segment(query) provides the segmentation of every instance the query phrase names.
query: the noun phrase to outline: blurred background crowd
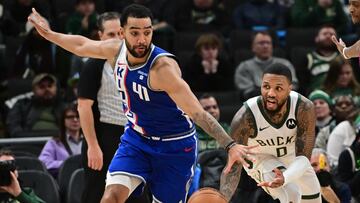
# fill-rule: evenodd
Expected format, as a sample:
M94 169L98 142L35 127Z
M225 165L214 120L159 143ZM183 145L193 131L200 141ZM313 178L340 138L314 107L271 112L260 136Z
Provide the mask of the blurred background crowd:
M33 171L35 164L26 165L31 160L41 164L37 169L49 176L51 184L55 189L47 193L37 193L42 199L51 198L49 194L58 193L54 196L57 200L47 199L48 202L77 202L76 195L72 196L68 191L72 191L74 186L81 190L81 185L76 185L73 180L82 176L76 169L81 169L81 147L83 138L77 110L77 85L87 58L76 56L43 39L26 20L33 7L47 19L52 29L59 32L82 35L99 41L97 21L97 16L105 12L114 11L121 14L123 8L132 3L142 4L150 9L154 15L153 24L154 30L153 43L158 46L176 55L184 78L198 98L202 106L218 120L227 131L232 118L246 99L260 94L261 81L263 70L271 64L280 63L288 67L293 74L293 89L304 95L314 102L316 113L316 144L311 161L321 180L325 195L333 191L337 199L333 196L323 196L324 202L331 202L335 199L341 202L359 201L360 189L360 110L360 72L358 59L346 60L341 57L331 39L332 34L342 38L348 46L359 39L360 30L358 26L351 23L347 7L350 2L343 0L130 0L0 0L0 148L12 151L19 169L24 172L19 174L26 179L27 170ZM218 188L220 173L226 161L223 156L224 152L215 141L199 129L199 140L198 183L196 188L208 186ZM243 178L232 202L272 202L271 198L261 191L249 179ZM35 187L35 192L41 190Z

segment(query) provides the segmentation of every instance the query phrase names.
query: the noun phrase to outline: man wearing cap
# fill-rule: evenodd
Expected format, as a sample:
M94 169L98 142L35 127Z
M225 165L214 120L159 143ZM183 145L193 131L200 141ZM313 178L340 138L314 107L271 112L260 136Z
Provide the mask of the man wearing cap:
M52 74L42 73L35 76L32 82L32 86L33 96L30 98L25 98L17 101L13 108L11 108L8 114L6 124L7 124L7 128L11 137L20 137L36 135L42 131L52 131L50 130L58 131L58 122L64 105L59 98L57 94L57 79Z
M309 98L314 104L315 108L316 120L316 126L315 131L316 129L316 135L323 127L327 126L332 122L333 122L332 110L332 101L329 95L325 92L321 90L314 90L314 91L310 93Z

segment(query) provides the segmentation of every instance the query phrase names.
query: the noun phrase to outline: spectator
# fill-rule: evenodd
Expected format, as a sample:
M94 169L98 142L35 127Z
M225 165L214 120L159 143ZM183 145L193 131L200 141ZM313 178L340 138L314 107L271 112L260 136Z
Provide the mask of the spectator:
M267 0L251 0L239 5L234 11L233 21L237 29L251 29L256 30L257 27L264 27L268 29L274 28L277 29L281 29L285 28L285 23L284 8L280 7L278 3L274 2L270 2Z
M150 9L153 15L153 24L154 30L155 32L160 29L167 29L167 27L171 25L169 25L168 20L173 17L174 12L174 8L176 4L172 1L164 0L124 0L120 1L111 1L107 2L108 4L106 6L108 10L112 10L121 11L127 6L134 3L142 5Z
M220 39L217 35L213 34L203 34L197 39L195 46L196 52L191 58L184 71L184 78L188 83L192 90L200 92L203 91L224 91L233 89L233 84L231 80L228 79L233 76L231 64L228 59L222 52L222 43Z
M54 137L46 143L39 156L39 158L45 165L48 171L55 177L57 177L59 169L62 164L69 156L74 155L81 154L82 138L81 132L79 115L77 110L77 106L73 104L69 104L64 110L61 117L60 124L60 131L59 135Z
M185 1L178 1L177 9L173 15L171 22L177 31L219 31L226 35L229 31L229 17L224 8L220 7L216 0L187 0Z
M347 148L340 154L339 159L338 165L337 176L338 177L340 181L346 182L349 186L351 190L352 194L353 197L357 197L358 201L360 197L360 186L359 188L360 182L360 139L359 126L358 126L360 121L359 116L356 120L357 129L357 133L356 138L350 147Z
M197 129L198 139L198 152L200 152L206 150L218 149L220 147L216 140L210 136L203 130L199 127L197 126L196 131ZM210 114L218 121L219 121L220 117L220 110L216 100L214 96L207 94L205 94L200 97L199 101L203 108ZM226 132L229 132L230 128L228 124L223 122L219 122L219 124L223 127Z
M334 44L331 39L331 35L336 35L336 31L333 27L328 25L324 25L324 26L320 28L315 39L316 49L307 54L307 58L306 67L302 68L303 72L303 77L301 83L306 87L302 87L307 91L305 92L310 92L316 89L320 89L328 71L329 71L330 63L332 61L339 55Z
M69 18L66 24L66 32L70 34L76 34L85 36L94 39L97 34L97 29L96 25L97 15L95 9L95 1L93 0L76 0L75 7L75 11Z
M37 74L46 72L47 73L54 73L56 65L55 64L55 49L54 45L39 35L37 31L33 28L32 24L28 24L32 26L27 26L27 31L28 33L19 49L17 51L15 58L15 62L10 74L12 76L16 76L25 78L32 77Z
M256 33L253 37L252 42L252 50L255 55L253 58L240 63L237 68L235 74L235 86L243 93L244 99L247 99L260 94L260 90L263 72L269 65L277 63L282 64L290 69L292 75L293 81L293 89L296 90L298 86L298 81L296 76L294 67L288 60L276 57L273 57L273 50L272 39L269 33L264 31Z
M330 124L324 127L318 132L315 143L315 147L324 149L325 151L326 149L329 137L331 133L336 126L347 118L355 109L355 105L353 101L351 96L350 95L348 96L342 96L334 98L334 102L333 115L334 118Z
M41 73L34 77L32 82L32 86L33 96L30 98L25 98L16 102L16 103L9 111L7 118L7 126L10 136L16 137L29 136L35 136L42 131L58 130L58 123L61 113L63 109L63 104L58 95L57 90L57 81L54 75L45 73Z
M340 34L344 34L348 31L349 27L349 21L346 15L342 5L339 0L296 0L292 8L291 15L292 19L292 23L294 27L317 27L326 24L331 24L339 30L336 31Z
M9 185L1 186L0 187L1 188L0 195L0 202L3 203L46 203L38 197L34 192L32 188L30 188L26 187L22 188L18 180L18 172L16 168L15 158L11 151L4 150L0 150L0 161L2 166L6 164L9 167L10 171L10 175L11 181Z
M313 102L315 107L316 121L316 126L315 131L316 135L323 127L330 125L333 121L332 110L331 112L332 106L332 101L329 95L325 92L321 90L315 90L309 95L309 99Z
M336 168L338 164L338 159L341 152L352 144L355 139L356 136L354 124L354 118L357 114L360 111L357 109L353 109L353 111L347 116L347 120L344 121L338 124L331 133L328 140L327 147L327 152L331 166L332 168ZM354 102L353 99L352 102Z
M353 69L351 65L350 61L346 60L340 56L333 60L330 64L330 68L324 81L323 86L323 90L329 94L332 98L342 95L352 95L355 102L358 106L360 103L360 84L354 76Z
M321 202L338 203L350 203L351 199L351 192L349 186L341 182L336 180L334 176L330 172L330 168L326 154L322 149L314 148L312 152L311 158L310 162L316 173L320 183L321 187L321 193L323 201Z

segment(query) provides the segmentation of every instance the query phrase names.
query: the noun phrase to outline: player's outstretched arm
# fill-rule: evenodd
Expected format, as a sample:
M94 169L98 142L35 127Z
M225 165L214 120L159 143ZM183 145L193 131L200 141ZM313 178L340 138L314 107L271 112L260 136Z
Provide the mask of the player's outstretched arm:
M121 40L112 39L104 41L99 41L91 40L85 37L78 35L72 35L64 34L52 31L44 18L33 8L31 13L27 19L32 23L39 34L46 39L51 42L79 56L104 59L111 59L111 60L115 57L119 50L121 44Z
M335 44L336 45L338 50L342 56L346 59L359 57L360 53L360 40L353 44L352 46L348 47L346 45L341 39L337 40L336 36L332 36L332 40Z
M228 166L231 167L233 163L238 162L247 165L243 157L247 154L253 154L252 148L255 146L247 146L236 144L233 140L225 131L214 117L204 110L186 82L181 77L181 72L179 67L175 60L168 57L159 57L150 71L150 85L152 89L165 91L169 95L179 108L185 112L190 118L206 132L217 140L221 146L228 149L229 155Z
M305 156L310 160L311 155L315 142L315 127L316 119L314 107L313 103L305 97L301 96L301 98L297 112L297 127L296 150L296 156L301 156L301 155Z
M252 116L250 112L246 110L244 105L235 115L231 124L230 135L237 143L245 145L247 144L249 135L255 135L255 131L256 127L253 120ZM233 195L237 187L240 180L242 166L240 163L236 163L230 168L226 167L223 172L221 176L220 185L220 191L227 199L229 201Z

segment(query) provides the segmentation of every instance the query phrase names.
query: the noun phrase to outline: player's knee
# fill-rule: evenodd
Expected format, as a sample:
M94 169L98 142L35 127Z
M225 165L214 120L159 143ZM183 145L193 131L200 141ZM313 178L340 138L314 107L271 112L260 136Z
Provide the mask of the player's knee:
M128 196L128 189L125 187L123 186L111 185L106 187L104 194L101 200L101 203L124 203L126 200Z

